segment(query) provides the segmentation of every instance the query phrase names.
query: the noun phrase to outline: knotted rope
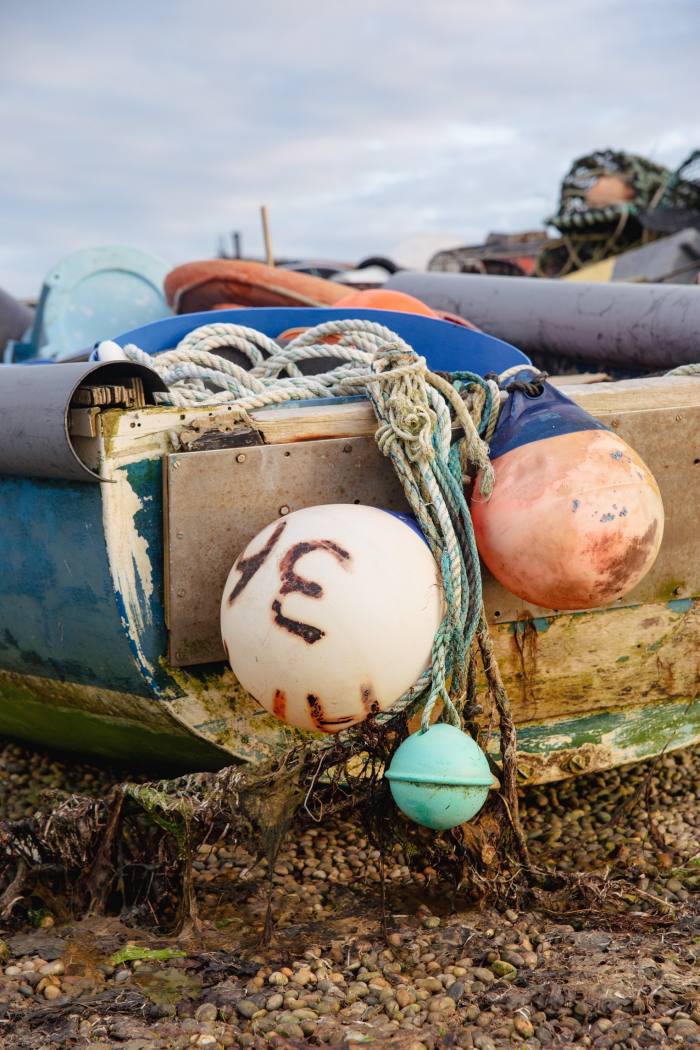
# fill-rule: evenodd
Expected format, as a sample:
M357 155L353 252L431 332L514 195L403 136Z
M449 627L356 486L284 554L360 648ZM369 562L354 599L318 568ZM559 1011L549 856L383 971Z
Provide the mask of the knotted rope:
M127 358L155 369L169 389L155 396L160 403L181 406L226 403L247 423L252 410L302 399L345 396L363 392L372 404L378 423L375 439L382 453L390 459L441 573L446 612L433 642L431 666L391 709L376 716L378 721L387 721L399 712L423 704L421 728L427 730L436 701L442 700L444 719L460 727L460 710L466 698L469 654L482 610L481 575L471 519L464 492L464 473L469 469L480 474L481 490L487 498L493 488L494 476L484 437L491 437L499 414L499 384L469 372L452 373L449 379L428 369L426 361L392 330L368 320L330 321L310 329L283 347L254 329L227 323L205 325L188 334L176 348L152 357L131 344L123 348ZM321 358L340 362L317 375L303 375L299 364ZM248 370L213 352L224 348L236 350L251 362ZM454 427L462 433L454 440Z
M700 375L700 364L696 363L689 363L677 367L664 373L664 376L696 376Z

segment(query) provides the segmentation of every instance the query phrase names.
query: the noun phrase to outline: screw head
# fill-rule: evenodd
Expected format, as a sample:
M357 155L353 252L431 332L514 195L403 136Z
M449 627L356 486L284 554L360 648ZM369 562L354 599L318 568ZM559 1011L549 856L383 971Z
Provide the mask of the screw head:
M290 513L290 509L288 505L283 505L279 507L279 515L282 516L286 515Z
M246 459L246 455L243 453L238 453L236 457L236 461L239 463L243 463Z

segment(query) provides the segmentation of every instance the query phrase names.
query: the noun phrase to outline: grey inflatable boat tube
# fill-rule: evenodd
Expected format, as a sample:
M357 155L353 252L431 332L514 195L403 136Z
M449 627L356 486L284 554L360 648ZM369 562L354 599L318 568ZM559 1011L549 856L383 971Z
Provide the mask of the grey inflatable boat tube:
M700 287L679 285L574 282L532 278L402 271L390 277L385 286L413 295L433 308L459 314L492 336L500 338L527 353L549 353L584 362L598 362L642 372L666 369L700 361Z
M22 338L26 330L31 326L34 316L34 311L29 307L18 301L0 289L0 355L10 340L18 340Z

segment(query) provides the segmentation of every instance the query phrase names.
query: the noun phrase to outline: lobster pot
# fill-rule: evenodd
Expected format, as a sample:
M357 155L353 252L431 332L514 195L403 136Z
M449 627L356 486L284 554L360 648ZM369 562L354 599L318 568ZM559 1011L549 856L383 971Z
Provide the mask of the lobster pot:
M646 465L631 447L548 383L537 397L515 388L508 398L490 447L496 481L491 498L485 500L477 480L470 505L478 548L484 563L500 583L518 597L545 608L574 610L603 606L623 597L636 586L654 563L663 537L664 511L657 483Z

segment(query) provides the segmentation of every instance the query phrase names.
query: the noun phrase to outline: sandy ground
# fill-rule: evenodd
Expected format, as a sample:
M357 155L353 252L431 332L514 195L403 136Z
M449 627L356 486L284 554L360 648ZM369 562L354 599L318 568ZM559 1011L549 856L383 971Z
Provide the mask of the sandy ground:
M522 817L535 863L576 873L591 872L608 877L600 908L545 898L525 912L481 908L454 895L430 867L411 873L398 846L386 859L386 930L382 924L379 857L355 821L336 821L292 830L272 875L275 929L271 946L260 948L268 882L266 867L224 840L200 851L195 863L197 890L204 921L202 941L182 943L151 928L128 926L115 917L82 919L62 924L32 901L18 901L0 934L0 1045L9 1048L91 1047L95 1050L203 1047L366 1047L408 1050L572 1047L623 1048L700 1046L700 748L659 759L652 777L648 763L524 792ZM0 749L0 817L14 819L31 814L44 787L100 793L124 775L10 744ZM617 892L616 876L625 875L635 891Z

